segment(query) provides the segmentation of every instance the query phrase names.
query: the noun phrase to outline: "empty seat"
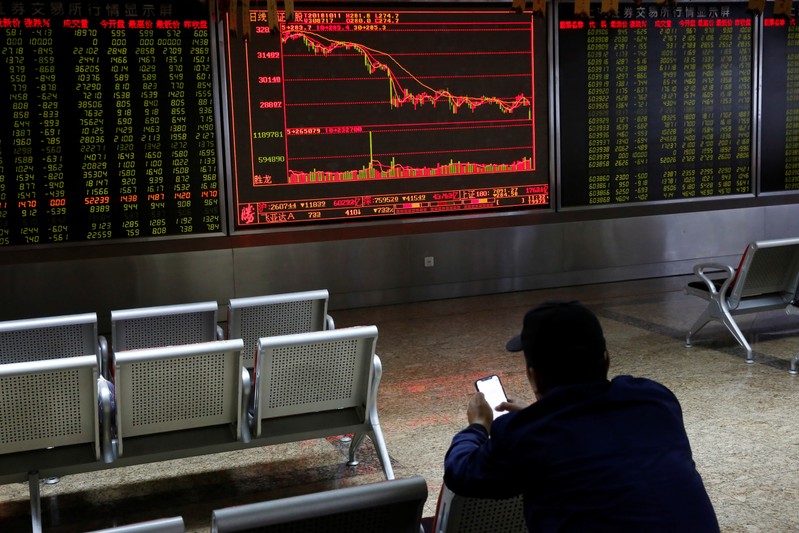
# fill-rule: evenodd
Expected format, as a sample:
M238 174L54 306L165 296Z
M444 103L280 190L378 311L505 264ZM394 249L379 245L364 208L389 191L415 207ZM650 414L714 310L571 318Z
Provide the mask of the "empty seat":
M115 462L124 465L239 449L242 441L250 440L246 422L245 402L250 388L249 375L241 364L242 340L236 339L220 341L115 352L112 357L116 373L116 412L115 421L116 439Z
M374 325L264 338L259 340L255 372L253 440L265 444L289 442L354 433L349 452L349 465L358 464L355 455L365 436L371 437L388 480L393 478L393 472L380 425L377 410L377 396L382 370L380 360L375 351L378 331Z
M707 306L687 333L685 344L690 347L694 335L712 320L721 322L746 350L746 362L753 363L752 349L733 317L740 315L784 308L795 298L799 281L799 238L751 242L747 247L737 269L729 265L710 262L695 265L693 271L701 280L688 283L685 288L686 294L697 296L708 302Z
M245 367L253 368L258 339L265 337L334 329L334 321L327 312L328 304L328 290L316 290L231 299L228 305L228 338L240 338L244 340L243 354Z

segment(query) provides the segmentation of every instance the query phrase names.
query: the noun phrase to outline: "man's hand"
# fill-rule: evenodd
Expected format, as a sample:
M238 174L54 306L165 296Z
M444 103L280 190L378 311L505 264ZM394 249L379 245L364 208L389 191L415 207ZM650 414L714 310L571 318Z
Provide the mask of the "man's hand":
M517 400L509 398L507 401L500 403L497 407L497 411L501 411L501 412L505 411L509 412L516 411L523 409L528 406L520 403Z
M478 423L482 425L489 431L493 420L493 410L485 399L483 392L476 392L470 399L467 408L467 416L469 424Z

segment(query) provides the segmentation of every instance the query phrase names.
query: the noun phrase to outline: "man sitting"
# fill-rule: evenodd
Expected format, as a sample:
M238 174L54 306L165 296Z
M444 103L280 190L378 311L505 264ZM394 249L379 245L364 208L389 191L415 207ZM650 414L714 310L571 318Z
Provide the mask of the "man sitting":
M523 493L526 524L530 532L719 532L714 510L694 463L678 400L666 387L648 379L621 376L607 380L609 361L601 325L593 313L577 302L548 302L526 313L521 334L507 342L509 352L524 351L527 375L536 399L529 407L510 400L499 405L497 410L509 412L493 420L493 411L479 391L470 400L466 411L470 425L455 436L445 458L444 482L454 493L470 497L505 498Z

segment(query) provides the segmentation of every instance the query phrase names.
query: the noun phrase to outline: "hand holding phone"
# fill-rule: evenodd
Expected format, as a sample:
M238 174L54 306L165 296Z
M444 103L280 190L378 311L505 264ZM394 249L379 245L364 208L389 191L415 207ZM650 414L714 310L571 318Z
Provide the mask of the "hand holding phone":
M475 381L476 389L484 394L486 400L492 409L494 419L506 413L505 411L497 411L496 407L502 403L507 401L508 399L498 375L491 375Z

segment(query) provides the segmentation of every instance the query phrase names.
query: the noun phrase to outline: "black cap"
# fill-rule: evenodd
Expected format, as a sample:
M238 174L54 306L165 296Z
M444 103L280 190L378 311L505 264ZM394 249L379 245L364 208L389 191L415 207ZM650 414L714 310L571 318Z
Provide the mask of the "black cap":
M594 313L577 301L553 301L544 303L531 310L525 315L521 334L510 339L505 346L507 350L513 352L524 351L528 366L552 374L568 374L579 381L585 381L578 376L587 370L593 376L595 368L605 367L606 343L600 323Z

